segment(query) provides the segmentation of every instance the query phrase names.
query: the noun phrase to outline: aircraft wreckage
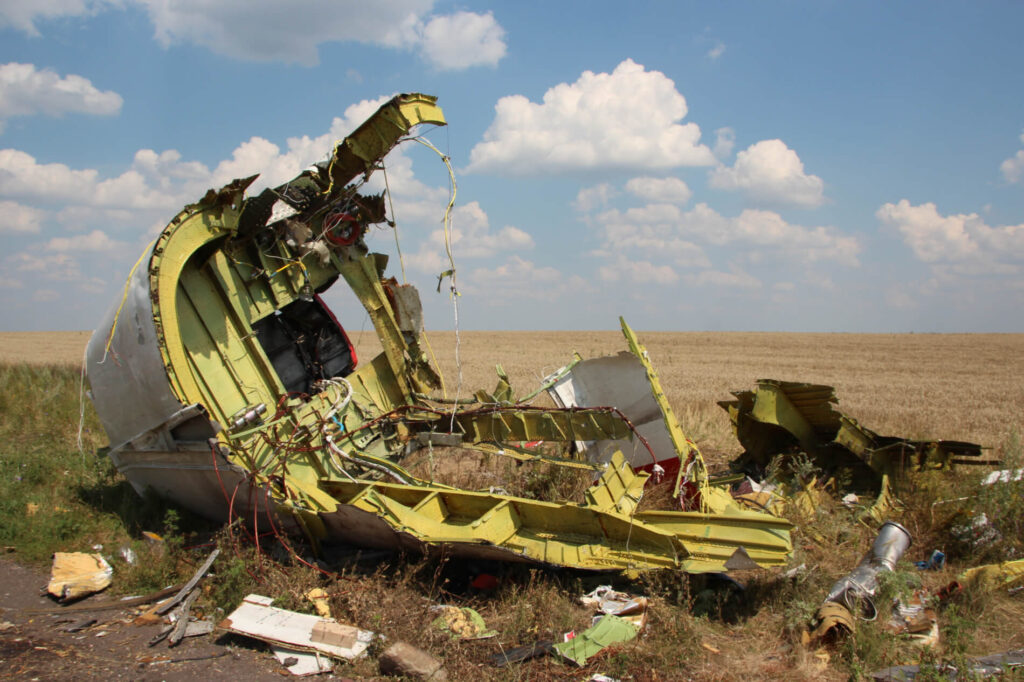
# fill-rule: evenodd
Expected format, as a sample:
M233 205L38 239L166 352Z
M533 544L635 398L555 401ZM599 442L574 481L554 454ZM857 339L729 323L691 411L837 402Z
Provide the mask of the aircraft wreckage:
M736 505L725 488L712 485L697 447L680 430L642 346L623 321L629 354L572 363L546 382L557 407L537 407L515 400L504 382L494 394L478 392L475 399L455 401L436 396L442 383L423 350L421 306L416 288L385 276L386 256L370 252L364 240L368 226L387 222L385 196L360 193L387 153L420 124L446 124L433 96L397 95L334 148L328 159L283 185L247 198L245 191L256 175L211 191L174 217L131 271L123 293L92 337L86 353L90 395L110 440L109 456L138 492L149 489L215 521L240 518L304 534L314 543L337 541L369 547L448 551L451 555L519 561L591 570L632 571L665 568L700 573L783 564L791 550L789 521ZM496 492L461 489L412 474L405 464L412 452L437 445L475 450L533 465L590 469L594 482L581 501L539 500ZM384 352L361 364L345 332L318 295L341 279L368 311ZM679 511L639 510L638 504L650 474L674 476ZM557 452L529 448L534 440L560 444Z

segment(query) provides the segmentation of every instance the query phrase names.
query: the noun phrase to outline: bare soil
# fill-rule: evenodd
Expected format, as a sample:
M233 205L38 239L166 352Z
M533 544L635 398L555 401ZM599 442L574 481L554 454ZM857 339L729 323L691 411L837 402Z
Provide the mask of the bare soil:
M228 635L211 635L187 638L174 648L168 648L166 641L149 648L148 643L161 629L160 625L132 625L135 612L129 609L103 609L116 600L103 594L94 595L73 605L63 607L43 593L49 576L42 571L23 565L8 556L0 559L0 679L37 680L73 679L78 680L185 680L232 678L256 681L281 679L281 666L260 643ZM76 633L66 632L70 626L94 618L96 623Z

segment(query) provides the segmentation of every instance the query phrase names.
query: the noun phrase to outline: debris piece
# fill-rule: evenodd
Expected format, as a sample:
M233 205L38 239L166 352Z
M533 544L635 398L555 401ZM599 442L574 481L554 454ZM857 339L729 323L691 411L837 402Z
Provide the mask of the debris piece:
M956 541L972 549L977 550L996 543L1002 540L1002 534L993 526L985 513L980 512L965 522L954 526L950 528L950 534Z
M916 567L921 570L941 570L945 565L946 555L940 550L934 549L927 560L915 562Z
M103 590L111 584L113 569L100 554L70 553L58 552L54 554L51 577L47 589L49 593L63 602L74 600Z
M996 654L968 659L966 670L961 671L951 664L939 664L922 671L920 665L907 665L893 666L876 672L871 675L875 680L898 682L908 682L913 680L922 672L928 672L928 679L935 679L935 674L951 680L983 678L1002 675L1006 671L1012 672L1024 667L1024 648Z
M180 589L181 585L174 585L147 595L109 602L97 603L84 602L70 605L38 609L28 609L23 612L31 614L60 612L65 613L84 611L96 611L124 609L153 602L164 598Z
M853 477L852 484L858 490L881 490L881 477L898 475L907 470L944 469L956 464L981 464L982 446L973 443L948 440L916 440L880 435L834 408L838 401L832 386L764 379L758 381L754 391L733 392L734 400L718 402L728 412L737 436L745 452L732 463L734 469L759 476L774 457L802 451L829 475L844 469Z
M441 661L424 651L404 642L397 642L385 650L379 659L379 666L382 673L386 675L409 677L409 678L436 681L443 681L448 679L447 671L443 669Z
M122 546L119 551L121 558L127 563L131 565L135 564L137 560L136 553L130 547L126 546Z
M701 641L701 646L708 651L715 654L720 654L722 650L706 642Z
M242 604L224 619L219 626L224 629L284 647L307 651L317 651L336 658L351 660L363 654L374 637L374 633L316 616L289 611L271 606L274 599L251 593L243 600Z
M853 612L871 608L864 617L872 618L875 610L871 600L877 588L878 582L877 573L894 570L897 562L912 542L911 534L901 525L892 521L887 521L882 526L870 550L852 572L835 583L826 597L825 601L843 604Z
M177 612L174 627L168 638L169 646L173 647L178 645L184 637L189 623L191 607L199 595L199 591L193 589L186 598Z
M894 570L897 562L912 542L909 532L898 523L888 521L882 525L871 548L855 569L835 583L816 613L811 640L840 637L853 632L855 628L854 612L868 620L874 619L878 612L872 600L878 585L878 573Z
M936 647L939 642L939 629L936 611L926 603L930 594L924 590L916 590L908 599L897 598L894 602L892 614L886 625L886 629L895 634L906 635L918 645L924 647Z
M556 644L552 647L554 651L564 658L575 663L581 667L585 666L588 660L608 647L614 644L630 641L636 637L638 631L630 622L613 615L605 615L594 625L567 642Z
M613 590L610 585L604 585L581 597L580 603L601 613L618 616L630 622L638 631L642 631L646 624L647 610L649 602L646 597L638 597L622 592ZM599 618L595 618L595 624Z
M96 618L87 618L78 621L64 628L63 631L67 633L75 633L85 629L98 622Z
M468 607L460 607L445 605L430 606L430 611L442 614L432 622L433 626L448 631L453 638L464 640L474 640L491 638L497 635L497 630L488 629L484 620L477 611Z
M1003 588L1011 588L1017 584L1024 581L1024 559L1016 560L976 567L968 569L959 576L958 580L963 583L972 583L979 586L983 589L990 591Z
M833 602L826 602L816 611L814 627L810 633L810 641L829 640L837 640L855 631L855 619L849 610L844 605Z
M329 594L322 588L313 588L305 594L306 598L313 603L315 609L318 615L325 618L330 618L331 614L329 604Z
M218 548L212 552L204 563L173 598L161 604L156 608L155 612L162 615L168 612L189 595L199 582L207 573L220 553L220 549Z
M549 653L552 649L554 643L549 640L543 640L531 645L505 650L490 657L491 664L499 667L503 667L509 663L520 662L534 658Z
M1016 470L999 470L990 472L980 483L985 486L992 485L999 483L1006 483L1020 481L1024 476L1024 467Z
M185 638L208 635L215 629L215 625L212 621L202 620L189 620L183 635Z
M470 584L470 587L480 590L485 591L493 590L497 588L499 583L498 578L493 575L486 573L482 573L474 578Z
M318 652L307 652L290 649L277 645L271 644L270 647L273 654L290 673L296 676L303 676L314 675L333 671L334 664L331 659Z

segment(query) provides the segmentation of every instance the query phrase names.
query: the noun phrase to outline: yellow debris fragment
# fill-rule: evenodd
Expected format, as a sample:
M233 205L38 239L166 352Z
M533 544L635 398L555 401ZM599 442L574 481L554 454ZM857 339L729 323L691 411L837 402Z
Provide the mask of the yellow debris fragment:
M322 588L314 588L306 593L305 597L312 602L318 615L325 618L330 618L331 614L328 600L330 595Z
M100 554L72 553L58 552L54 554L51 576L47 589L50 594L62 601L74 600L102 590L111 585L113 569Z

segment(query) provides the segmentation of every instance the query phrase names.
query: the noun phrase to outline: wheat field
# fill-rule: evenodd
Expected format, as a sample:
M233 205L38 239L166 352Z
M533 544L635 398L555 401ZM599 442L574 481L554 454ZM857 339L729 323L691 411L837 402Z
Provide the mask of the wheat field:
M739 451L726 414L716 403L731 398L730 392L752 388L757 379L768 378L833 385L839 400L839 409L880 433L915 438L967 440L991 447L996 457L1011 434L1024 428L1024 334L879 334L712 332L639 332L683 429L699 444L711 462ZM618 331L467 332L458 334L458 366L456 362L456 335L452 332L429 332L428 338L449 395L467 396L480 388L492 389L496 382L495 365L501 364L519 395L529 394L539 386L543 377L569 362L576 351L586 359L626 351L625 341ZM91 332L0 332L0 363L79 364ZM364 330L351 333L351 339L363 363L381 350L373 331Z

